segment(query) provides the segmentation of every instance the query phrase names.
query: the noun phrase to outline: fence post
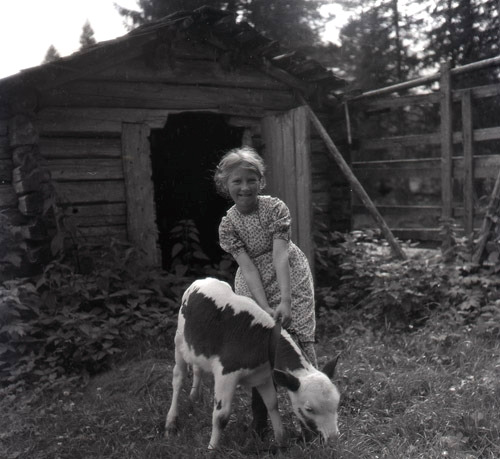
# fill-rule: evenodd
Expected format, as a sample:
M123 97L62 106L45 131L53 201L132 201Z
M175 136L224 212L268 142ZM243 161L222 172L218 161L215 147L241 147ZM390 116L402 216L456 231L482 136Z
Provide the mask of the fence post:
M473 132L472 109L472 103L471 90L469 89L462 93L461 101L462 119L462 142L464 159L463 194L464 216L464 227L466 236L472 236L473 230L474 207L473 204L473 183L474 179L473 162Z
M453 178L452 173L452 155L453 151L452 134L452 112L451 67L449 60L441 64L440 89L440 107L441 129L441 191L442 209L441 214L442 222L445 226L449 225L452 217L452 182ZM450 247L451 243L450 235L449 231L445 231L443 237L442 246L444 252Z

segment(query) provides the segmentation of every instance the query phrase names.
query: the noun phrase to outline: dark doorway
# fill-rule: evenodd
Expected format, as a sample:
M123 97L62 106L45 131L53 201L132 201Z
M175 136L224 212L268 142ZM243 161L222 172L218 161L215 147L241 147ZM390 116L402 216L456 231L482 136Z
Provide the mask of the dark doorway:
M213 173L220 158L227 150L242 145L243 128L228 126L222 115L189 112L169 116L165 128L151 131L151 151L157 222L162 256L162 264L165 269L170 268L173 242L169 233L180 220L192 220L198 229L201 247L213 262L218 260L223 253L218 244L218 226L222 217L229 206L229 202L216 194L213 179Z

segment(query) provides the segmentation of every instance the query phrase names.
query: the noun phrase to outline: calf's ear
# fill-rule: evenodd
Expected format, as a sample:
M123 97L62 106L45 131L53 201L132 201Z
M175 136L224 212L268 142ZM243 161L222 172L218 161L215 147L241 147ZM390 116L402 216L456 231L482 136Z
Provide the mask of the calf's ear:
M325 364L325 365L322 370L322 372L326 374L330 379L333 379L335 372L336 366L340 356L340 354L339 354L332 360Z
M300 380L289 372L281 371L282 370L273 369L273 377L275 384L284 387L293 392L297 391L300 386Z

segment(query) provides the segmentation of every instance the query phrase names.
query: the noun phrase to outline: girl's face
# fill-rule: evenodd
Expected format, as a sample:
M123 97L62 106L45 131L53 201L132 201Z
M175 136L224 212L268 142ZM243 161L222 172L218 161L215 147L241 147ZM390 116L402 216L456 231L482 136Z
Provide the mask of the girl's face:
M260 189L261 181L259 175L250 169L239 166L231 172L228 178L227 185L229 194L233 200L237 208L241 213L246 214L251 212L256 208L258 196Z

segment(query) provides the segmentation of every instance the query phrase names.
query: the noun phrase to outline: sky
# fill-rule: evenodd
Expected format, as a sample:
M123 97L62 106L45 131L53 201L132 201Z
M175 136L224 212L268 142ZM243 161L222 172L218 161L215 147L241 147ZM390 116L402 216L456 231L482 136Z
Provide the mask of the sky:
M0 15L2 22L0 29L0 78L6 77L24 69L40 65L44 59L48 48L52 45L56 48L60 56L67 56L78 50L80 46L79 41L84 24L88 20L94 32L94 37L97 42L113 39L127 33L123 18L114 7L115 3L130 9L138 9L136 0L0 0ZM332 0L332 5L324 7L321 13L334 13L338 19L327 24L324 40L334 42L338 39L339 20L345 16L338 6Z

